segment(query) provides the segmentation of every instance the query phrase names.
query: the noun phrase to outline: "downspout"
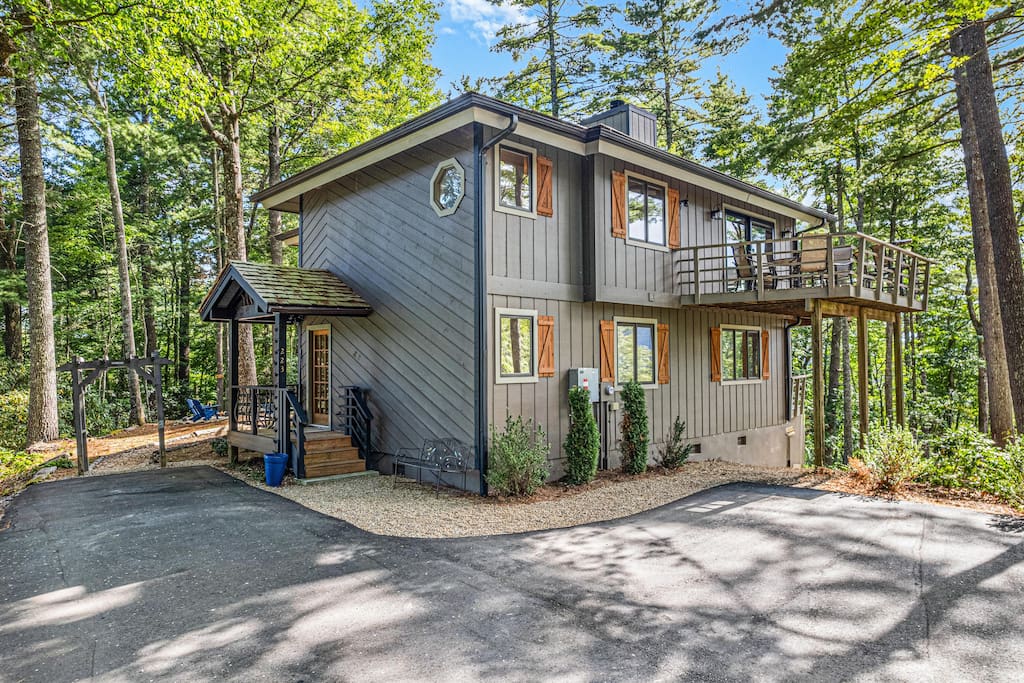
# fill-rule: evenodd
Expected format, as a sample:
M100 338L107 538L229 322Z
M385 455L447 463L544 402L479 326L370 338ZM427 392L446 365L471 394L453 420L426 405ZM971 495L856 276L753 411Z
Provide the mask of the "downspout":
M792 402L793 398L792 391L793 384L792 365L792 350L791 329L800 325L800 318L795 320L786 322L784 328L785 339L784 350L784 359L786 370L786 385L785 389L786 401L786 418L787 422L793 419L793 407Z
M488 151L515 131L519 123L518 114L512 114L508 126L485 142L483 126L479 123L474 123L474 229L476 234L475 245L475 322L474 331L475 353L475 434L474 445L477 457L480 476L479 489L481 496L486 496L488 491L485 477L488 465L487 442L488 413L487 408L487 353L487 292L486 285L487 271L486 248L486 156Z

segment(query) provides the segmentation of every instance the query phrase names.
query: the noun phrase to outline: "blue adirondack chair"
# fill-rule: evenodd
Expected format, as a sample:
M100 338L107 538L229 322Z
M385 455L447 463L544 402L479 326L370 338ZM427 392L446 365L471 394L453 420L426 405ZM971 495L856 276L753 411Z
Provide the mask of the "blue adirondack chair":
M193 422L198 422L216 418L218 413L218 405L204 406L198 399L186 399L190 412L189 420Z

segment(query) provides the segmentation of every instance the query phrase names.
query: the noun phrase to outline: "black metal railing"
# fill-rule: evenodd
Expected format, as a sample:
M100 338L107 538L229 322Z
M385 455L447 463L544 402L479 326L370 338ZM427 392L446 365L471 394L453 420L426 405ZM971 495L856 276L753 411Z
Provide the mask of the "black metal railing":
M232 430L257 435L273 436L276 440L278 452L288 454L291 470L299 478L304 477L305 427L309 424L307 416L296 395L296 388L253 385L241 385L231 387L233 398L230 416Z
M344 432L351 437L353 443L358 449L360 458L370 464L372 457L372 449L371 442L373 417L367 399L367 391L359 386L350 385L342 387L343 395L342 405L339 413L342 423Z

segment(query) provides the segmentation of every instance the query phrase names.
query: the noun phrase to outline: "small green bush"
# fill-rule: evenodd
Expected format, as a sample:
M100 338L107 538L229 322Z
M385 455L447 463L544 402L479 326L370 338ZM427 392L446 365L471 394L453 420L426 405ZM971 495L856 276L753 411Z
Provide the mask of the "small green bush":
M28 390L14 389L0 394L0 448L15 450L26 448L26 424L28 412Z
M868 445L863 454L863 460L878 487L889 490L898 490L905 483L917 477L924 469L923 451L910 431L899 426L891 428L884 428L870 435Z
M928 483L953 488L967 488L990 493L1016 505L1024 504L1024 443L1018 441L1010 443L1006 449L1000 449L987 437L972 427L962 427L956 430L945 432L929 441L931 455L920 478Z
M600 446L600 434L593 413L589 391L580 387L572 387L569 393L570 415L570 428L563 446L567 458L566 471L566 479L570 484L579 485L587 483L596 476Z
M642 386L635 381L630 381L623 386L622 395L624 407L624 415L621 425L621 449L623 464L623 471L629 474L641 474L646 470L647 464L649 440L647 411L645 394Z
M693 449L693 445L684 443L685 437L686 424L677 416L674 421L672 431L666 438L665 442L660 451L659 465L667 469L675 469L683 465L687 460Z
M229 445L226 439L218 437L210 441L211 450L218 456L223 457L227 455Z
M499 432L492 424L491 428L488 471L486 475L487 484L500 496L531 496L546 480L549 474L547 464L550 447L542 428L531 420L508 416L504 430Z

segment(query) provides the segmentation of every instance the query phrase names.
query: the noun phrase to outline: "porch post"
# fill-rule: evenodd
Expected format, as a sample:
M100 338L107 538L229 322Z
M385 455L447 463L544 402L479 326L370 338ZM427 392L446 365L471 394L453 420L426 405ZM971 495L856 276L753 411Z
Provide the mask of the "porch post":
M284 393L287 377L287 336L286 325L282 314L279 312L274 314L273 331L273 341L274 363L273 370L275 387L279 389L276 396L277 400L277 423L278 453L288 453L290 440L289 435L288 405Z
M239 322L232 318L229 322L228 346L229 364L228 387L228 406L229 432L237 431L236 407L237 403L239 371L238 366ZM233 464L238 463L238 447L234 445L229 445L229 461Z
M861 307L858 312L857 358L858 366L858 385L860 425L859 443L861 448L865 448L869 426L868 368L869 364L868 339L868 321L866 309Z
M902 314L897 312L893 321L893 357L896 410L896 422L902 427L906 427L905 406L904 377L903 337Z
M814 463L816 467L823 467L824 463L825 395L822 344L822 305L820 299L813 299L812 324L812 373L814 409Z

